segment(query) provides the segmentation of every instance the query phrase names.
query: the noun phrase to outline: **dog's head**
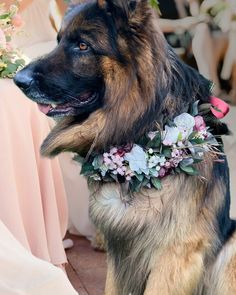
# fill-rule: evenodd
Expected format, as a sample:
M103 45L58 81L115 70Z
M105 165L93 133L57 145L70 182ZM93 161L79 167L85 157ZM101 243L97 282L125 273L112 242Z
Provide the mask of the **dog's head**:
M132 62L133 54L130 47L141 46L129 40L137 28L132 28L129 23L129 17L138 10L141 18L137 24L132 24L138 26L140 22L145 22L145 18L141 12L141 6L144 7L146 1L118 1L100 1L88 3L84 5L80 5L71 10L65 18L62 28L58 35L58 46L48 55L30 64L17 74L15 78L15 82L29 98L38 103L40 110L50 117L73 116L79 116L83 114L88 114L108 103L104 97L106 90L106 79L116 79L115 75L119 75L126 68L127 64ZM123 84L123 77L119 76L119 83ZM126 75L127 80L133 78ZM136 48L138 56L139 48Z
M182 65L167 44L156 23L156 18L149 4L149 0L96 0L77 6L70 11L65 18L61 29L58 35L58 46L49 54L31 63L15 76L15 82L29 98L38 103L41 110L50 117L64 117L60 128L47 141L48 146L57 138L65 135L65 129L69 135L75 133L75 126L86 124L87 120L97 111L102 123L98 128L99 146L106 147L113 144L119 145L134 141L153 126L157 121L161 123L163 117L173 117L177 113L187 109L189 104L192 100L205 98L207 100L209 95L208 82L190 69ZM64 150L71 150L71 140L63 148L57 147L57 152ZM79 151L79 147L73 142L74 151ZM52 148L49 153L53 153Z

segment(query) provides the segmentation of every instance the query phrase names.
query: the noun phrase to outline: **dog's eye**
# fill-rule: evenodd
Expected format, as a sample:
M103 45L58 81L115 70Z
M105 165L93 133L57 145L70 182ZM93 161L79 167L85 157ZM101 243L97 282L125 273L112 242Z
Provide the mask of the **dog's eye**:
M82 42L80 42L78 48L80 51L86 51L90 48L89 47L86 43Z

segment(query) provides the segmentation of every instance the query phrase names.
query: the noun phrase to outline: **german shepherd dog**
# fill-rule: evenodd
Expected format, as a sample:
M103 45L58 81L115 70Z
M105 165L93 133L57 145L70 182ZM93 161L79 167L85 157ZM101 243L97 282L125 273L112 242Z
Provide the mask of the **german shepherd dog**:
M16 75L15 82L29 98L38 103L41 110L50 117L61 117L56 126L42 144L42 155L53 156L65 151L72 151L84 156L91 150L102 152L112 147L135 142L145 133L151 130L158 123L161 127L169 120L188 110L190 105L198 100L202 104L210 101L210 82L194 70L181 62L166 42L157 25L158 20L147 0L96 0L77 6L68 13L58 35L58 45L51 53L28 65ZM105 236L108 251L108 269L105 295L231 295L236 294L236 243L235 222L229 218L230 201L228 163L223 155L216 160L209 152L198 166L200 173L206 180L184 174L170 175L163 179L163 190L148 189L136 194L125 204L121 197L119 184L113 183L91 185L90 212L92 220ZM214 134L222 135L228 132L227 127L211 114L204 118Z

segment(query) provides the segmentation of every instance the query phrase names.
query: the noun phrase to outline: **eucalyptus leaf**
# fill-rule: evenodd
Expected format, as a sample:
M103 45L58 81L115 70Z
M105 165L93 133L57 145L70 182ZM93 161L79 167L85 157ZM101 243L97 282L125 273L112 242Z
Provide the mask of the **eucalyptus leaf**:
M183 166L181 163L180 166L179 166L182 171L189 175L195 176L199 175L199 173L197 169L195 167L191 166Z
M158 178L151 178L151 182L153 185L157 190L161 190L162 188L162 184L160 179Z
M184 167L192 165L194 163L194 159L192 158L186 158L181 161L181 165Z
M192 106L191 113L192 116L197 116L199 112L198 109L199 105L198 107L199 103L199 100L198 100L195 102L194 103Z
M94 172L94 167L89 163L84 163L82 166L80 174L83 174L85 176L89 176L93 174Z
M159 131L156 136L151 140L147 143L147 148L156 148L160 146L161 144L161 134Z
M166 158L171 158L172 154L172 149L167 147L165 147L162 151L162 152Z
M143 181L144 177L144 175L142 174L136 174L138 173L135 174L137 178L141 183Z

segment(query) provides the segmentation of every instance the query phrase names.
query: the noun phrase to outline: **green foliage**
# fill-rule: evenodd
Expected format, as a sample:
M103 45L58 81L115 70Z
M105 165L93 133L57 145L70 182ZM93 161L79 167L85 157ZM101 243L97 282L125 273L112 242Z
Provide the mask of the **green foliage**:
M157 0L148 0L150 1L150 5L154 8L157 9L158 13L161 14L159 6L159 1Z

